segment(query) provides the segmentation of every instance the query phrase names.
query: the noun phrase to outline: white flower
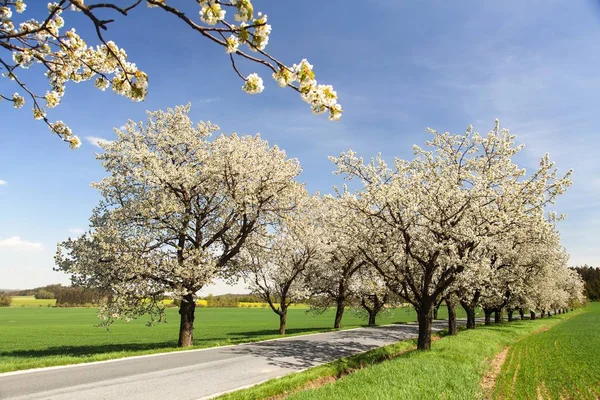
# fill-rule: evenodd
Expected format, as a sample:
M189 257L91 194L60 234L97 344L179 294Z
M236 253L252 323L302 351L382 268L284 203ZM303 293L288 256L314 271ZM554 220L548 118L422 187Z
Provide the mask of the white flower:
M17 93L14 93L12 96L12 100L14 104L14 108L22 108L25 103L25 102L24 98Z
M239 46L239 41L237 37L233 35L230 35L226 40L227 47L226 48L226 52L230 54L236 52Z
M72 136L67 140L71 149L76 149L80 147L81 145L81 140L76 136Z
M95 81L95 86L99 89L103 91L104 91L109 87L110 83L108 80L103 77L98 77Z
M225 11L221 8L220 4L215 3L210 5L206 4L201 8L200 13L201 20L205 23L209 25L216 25L217 23L225 18Z
M15 9L17 12L18 13L23 13L26 9L27 6L26 5L23 1L24 0L16 0L14 4L15 5Z
M280 87L285 87L291 83L295 81L296 77L294 73L289 69L285 67L280 67L280 71L273 73L273 77Z
M234 17L235 21L241 22L245 22L252 18L253 14L253 7L250 0L236 0L231 2L238 9Z
M343 110L340 104L336 104L329 109L330 113L329 119L333 121L339 121L342 115Z
M0 21L7 19L7 20L11 18L12 16L12 11L9 7L3 6L4 7L0 7Z
M57 106L60 102L60 95L55 91L48 91L45 96L46 102L48 108L53 108Z
M245 82L242 88L246 93L251 94L257 94L261 93L264 89L263 80L256 73L252 73L247 77Z
M44 118L46 114L44 110L39 108L34 108L33 111L34 119L39 120L43 119Z

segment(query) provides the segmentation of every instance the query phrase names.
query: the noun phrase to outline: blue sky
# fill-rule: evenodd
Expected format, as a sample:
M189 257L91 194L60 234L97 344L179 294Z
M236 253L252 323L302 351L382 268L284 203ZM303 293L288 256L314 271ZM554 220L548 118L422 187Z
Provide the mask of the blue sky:
M563 241L571 255L571 264L600 264L597 241L600 231L600 181L598 99L600 84L600 5L591 1L517 1L489 2L405 1L371 0L359 3L337 0L300 2L255 0L255 8L268 14L273 30L267 50L290 64L306 58L315 65L318 81L334 85L346 113L338 124L313 114L294 92L278 88L265 70L242 63L242 73L261 72L267 88L263 94L251 97L240 90L242 83L235 75L222 48L214 46L172 18L155 9L140 8L126 18L117 18L105 36L127 50L130 59L151 76L147 101L138 104L109 92L99 92L91 82L69 85L61 105L50 113L50 120L64 119L80 137L114 138L113 127L119 127L129 119L144 120L146 111L192 102L192 119L216 122L224 132L257 133L299 159L304 169L302 177L309 189L327 192L340 181L326 157L351 148L368 158L380 150L385 157L411 157L411 146L426 141L425 127L460 133L472 122L477 131L488 132L498 117L502 126L510 128L526 146L518 161L531 170L546 151L563 171L574 168L573 187L557 202L557 210L568 214L568 219L560 224ZM55 244L87 227L87 220L99 198L89 184L105 175L94 155L99 149L86 141L79 150L72 151L49 132L46 126L32 119L29 105L18 111L2 101L0 113L0 288L23 288L58 282L68 283L67 277L52 270ZM81 15L65 14L68 27L72 20L81 36L91 37ZM42 94L47 88L39 68L24 75ZM7 79L0 80L0 91L5 94L16 90ZM220 283L204 291L218 293L231 290ZM196 7L190 7L190 15L196 15ZM31 0L28 11L36 8Z

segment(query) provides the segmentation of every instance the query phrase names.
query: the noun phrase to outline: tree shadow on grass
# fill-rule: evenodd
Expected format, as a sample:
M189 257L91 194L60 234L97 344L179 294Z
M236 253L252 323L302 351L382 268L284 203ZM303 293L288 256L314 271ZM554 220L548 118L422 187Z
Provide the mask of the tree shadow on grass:
M87 357L109 353L130 353L150 351L178 349L177 340L168 341L139 343L111 344L87 345L72 345L54 346L43 349L20 350L0 351L0 357L34 358L58 356L77 357ZM190 349L199 348L204 348L227 344L227 339L222 337L217 338L194 338L194 346Z
M76 345L54 346L43 349L25 350L16 350L0 352L0 357L36 358L57 356L78 357L87 357L101 354L117 352L137 352L160 349L177 348L177 341L164 341L166 342L144 343L118 344L92 345Z

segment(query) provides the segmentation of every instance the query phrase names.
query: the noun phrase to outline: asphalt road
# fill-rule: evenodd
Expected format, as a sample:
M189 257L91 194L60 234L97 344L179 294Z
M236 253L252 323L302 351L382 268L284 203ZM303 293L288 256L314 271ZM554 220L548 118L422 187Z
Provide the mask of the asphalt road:
M224 347L127 358L109 361L0 374L0 399L88 400L111 399L145 400L164 399L193 400L209 398L215 395L253 385L269 379L279 377L340 358L417 336L417 325L397 324L374 328L364 328L300 336L268 341ZM442 321L435 321L434 330L444 329L447 325Z

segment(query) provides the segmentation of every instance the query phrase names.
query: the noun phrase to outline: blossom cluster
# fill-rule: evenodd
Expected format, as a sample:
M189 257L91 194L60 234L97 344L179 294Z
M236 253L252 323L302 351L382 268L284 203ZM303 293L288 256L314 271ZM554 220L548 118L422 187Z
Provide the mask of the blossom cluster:
M2 60L0 68L3 76L15 82L19 90L12 95L0 95L0 99L12 102L15 108L22 108L27 101L32 103L33 117L44 121L54 133L71 144L70 130L55 131L51 122L46 118L46 110L58 106L65 93L67 83L93 80L95 87L102 91L112 87L113 92L136 101L144 100L148 92L148 76L133 63L129 61L126 51L113 42L104 38L103 33L113 20L101 20L95 13L98 8L126 15L132 9L138 6L140 1L127 8L115 3L99 3L87 6L83 0L67 0L63 2L48 2L47 15L40 19L18 19L17 14L29 13L24 0L5 0L0 3L0 39L4 44L3 49L11 54L5 60L12 59L12 64ZM215 43L222 45L231 58L235 71L244 81L243 90L250 94L259 94L265 89L262 80L255 72L242 76L234 62L240 58L265 66L273 72L273 77L280 86L293 88L299 92L303 100L309 104L314 112L319 114L329 111L330 120L339 120L343 110L337 102L337 95L331 86L318 84L312 71L312 66L305 59L296 65L289 67L265 51L268 44L272 29L266 14L255 11L251 0L233 0L229 3L217 0L200 0L197 20L188 20L187 24ZM69 11L83 14L95 28L100 45L93 47L74 29L66 26ZM38 94L32 87L22 80L20 70L30 68L35 65L41 65L50 86L45 95ZM149 6L180 16L181 12L169 0L145 0ZM228 20L227 9L232 9L233 17ZM245 53L244 48L255 54Z

